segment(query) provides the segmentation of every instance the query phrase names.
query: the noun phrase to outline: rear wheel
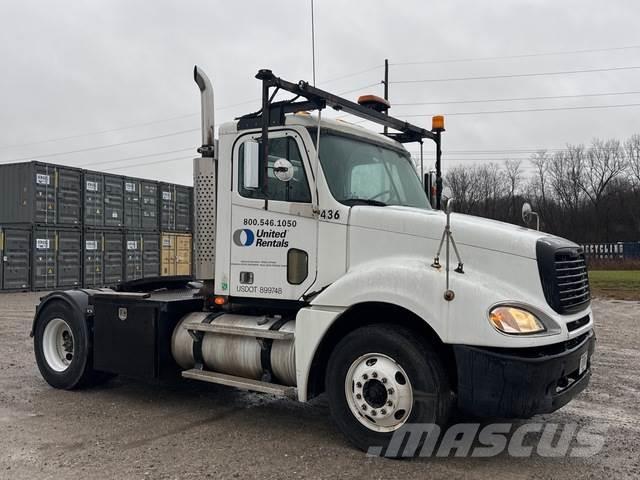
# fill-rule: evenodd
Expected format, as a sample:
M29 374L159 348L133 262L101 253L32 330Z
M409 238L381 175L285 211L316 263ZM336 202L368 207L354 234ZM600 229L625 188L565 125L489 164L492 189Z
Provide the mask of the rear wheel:
M92 354L88 328L85 320L80 318L70 305L62 301L54 301L44 307L38 316L35 327L34 336L34 347L37 365L44 379L53 387L63 389L72 389L99 383L108 379L111 375L93 370L92 363Z
M449 381L440 359L434 349L408 329L384 324L378 324L360 328L345 336L334 349L329 361L326 378L326 386L331 414L338 427L353 444L365 451L372 447L382 447L384 452L395 431L408 423L415 423L444 425L448 419L451 400Z

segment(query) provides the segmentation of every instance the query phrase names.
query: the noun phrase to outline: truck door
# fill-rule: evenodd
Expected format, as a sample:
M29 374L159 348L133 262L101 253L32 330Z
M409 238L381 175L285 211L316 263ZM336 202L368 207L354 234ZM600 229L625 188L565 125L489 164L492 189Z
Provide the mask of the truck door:
M288 300L298 300L314 282L316 277L317 233L317 221L313 218L312 200L315 195L315 189L311 188L312 178L308 154L301 137L293 129L269 132L268 188L266 192L261 188L249 188L250 182L246 179L244 161L245 151L251 147L247 142L253 142L253 147L260 134L247 134L237 141L233 150L233 181L231 224L229 295L239 297L255 297ZM274 163L280 159L287 159L293 167L293 177L288 181L279 180L274 173Z

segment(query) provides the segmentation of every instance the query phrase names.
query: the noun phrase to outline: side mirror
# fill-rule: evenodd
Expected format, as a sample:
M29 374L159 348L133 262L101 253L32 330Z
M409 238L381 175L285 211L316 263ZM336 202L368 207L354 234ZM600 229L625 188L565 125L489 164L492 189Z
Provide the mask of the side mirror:
M536 230L540 231L540 217L538 213L533 211L531 205L527 202L525 202L522 207L522 218L525 224L529 224L534 216L536 217Z
M244 188L255 189L259 189L259 161L260 143L253 141L247 141L244 145L243 168L243 180Z
M531 222L532 216L532 209L531 205L527 202L525 202L522 207L522 217L523 221L527 224Z
M273 168L274 176L279 180L285 182L289 182L293 178L294 174L294 168L290 161L286 159L282 158L278 158L274 163Z

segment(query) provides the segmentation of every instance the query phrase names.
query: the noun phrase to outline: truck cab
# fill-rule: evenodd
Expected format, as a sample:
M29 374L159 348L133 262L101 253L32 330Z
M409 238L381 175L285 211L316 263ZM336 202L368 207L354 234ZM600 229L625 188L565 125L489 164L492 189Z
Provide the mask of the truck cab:
M196 68L194 77L201 91L203 144L194 163L194 261L198 288L188 279L153 279L119 288L52 293L41 300L33 326L37 363L46 381L59 388L75 388L115 374L157 379L172 375L290 397L303 402L326 392L336 425L357 447L385 446L396 431L411 423L446 424L453 408L480 416L526 418L560 408L587 386L595 340L584 252L577 244L538 231L476 217L435 209L404 144L434 140L438 161L438 205L441 192L440 161L441 117L429 131L385 115L384 104L368 96L360 105L303 83L290 83L263 69L256 75L263 85L262 109L222 125L214 138L213 88L205 73ZM386 135L343 121L322 118L322 110L329 107L354 114L395 131ZM297 97L276 103L270 89L290 92Z

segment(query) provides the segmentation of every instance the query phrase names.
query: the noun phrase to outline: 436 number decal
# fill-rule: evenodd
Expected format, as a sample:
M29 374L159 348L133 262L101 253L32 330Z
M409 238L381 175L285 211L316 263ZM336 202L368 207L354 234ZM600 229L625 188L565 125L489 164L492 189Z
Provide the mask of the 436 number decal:
M328 220L339 220L340 218L340 211L336 209L336 210L329 209L327 210L322 210L320 213L320 218Z

